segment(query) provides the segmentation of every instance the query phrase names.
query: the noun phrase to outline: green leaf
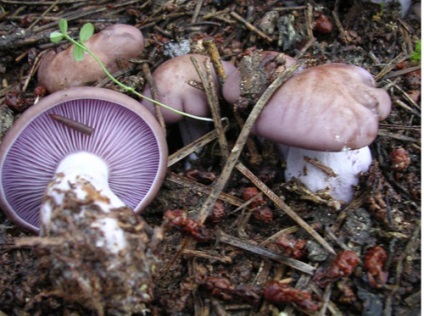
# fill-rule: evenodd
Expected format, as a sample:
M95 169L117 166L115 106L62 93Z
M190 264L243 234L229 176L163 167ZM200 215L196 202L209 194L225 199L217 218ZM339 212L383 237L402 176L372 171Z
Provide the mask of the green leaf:
M421 41L418 41L415 45L415 49L411 56L411 60L416 62L420 62L421 60Z
M85 53L84 49L81 47L77 45L73 45L73 51L72 49L73 56L75 61L82 61L84 59Z
M63 38L64 37L62 33L57 31L53 31L55 32L50 33L50 41L54 43L56 43L60 42Z
M85 24L84 24L80 31L79 36L79 40L83 43L86 41L93 35L94 31L94 27L92 23L87 23Z
M59 22L59 27L60 31L64 34L66 34L68 29L68 23L66 19L61 19Z

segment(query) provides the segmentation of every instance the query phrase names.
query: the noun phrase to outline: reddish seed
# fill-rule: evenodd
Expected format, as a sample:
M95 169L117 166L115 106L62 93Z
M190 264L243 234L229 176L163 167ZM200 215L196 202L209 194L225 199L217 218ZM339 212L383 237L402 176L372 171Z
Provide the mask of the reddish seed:
M186 171L185 176L186 174L186 177L195 181L205 184L209 184L213 182L215 180L216 176L214 173L203 170L197 169L193 169Z
M387 273L383 271L383 267L385 263L387 258L387 254L385 250L380 246L376 246L368 250L364 257L364 267L368 272L368 276L369 282L372 287L379 288L386 283L387 279Z
M265 285L263 294L265 299L269 302L276 304L281 304L289 302L295 303L302 307L312 311L318 310L320 306L312 300L312 295L308 292L303 290L299 290L291 287L285 283L281 283L273 280L269 280Z
M265 223L271 223L273 220L273 213L271 209L269 207L265 206L259 206L255 208L253 212L254 218L259 221Z
M315 21L315 30L320 33L327 34L332 32L333 26L328 17L322 14L318 16L318 17Z
M400 147L395 149L390 153L391 167L391 169L395 171L402 171L406 169L409 166L410 162L410 158L409 154L404 148Z
M280 234L275 241L275 244L283 248L284 252L285 255L293 258L298 259L302 257L305 253L306 240L300 239L296 239L292 236L288 234Z
M35 86L34 92L34 96L37 97L44 97L47 93L47 91L45 87L43 86L37 86L36 88Z
M178 228L182 231L189 234L194 238L199 241L208 241L210 238L204 228L203 224L194 219L190 218L187 212L180 209L174 210L169 210L165 212L164 216L164 220L168 222L170 226Z
M329 283L337 280L341 278L350 276L356 267L359 263L359 259L357 255L354 251L346 250L337 254L327 271L318 271L314 276L314 280L319 286L324 287Z
M213 207L212 213L209 217L209 221L210 220L215 223L217 223L221 221L225 215L225 206L223 202L219 201L216 201L218 202L215 202L214 209Z
M341 277L350 276L358 264L359 263L359 259L357 255L354 251L347 250L339 253L333 261L326 275L330 278L337 278Z
M246 201L250 200L255 197L257 198L251 203L252 208L253 207L261 206L265 204L267 204L266 203L262 195L259 195L259 192L257 188L255 187L248 187L243 189L243 199Z

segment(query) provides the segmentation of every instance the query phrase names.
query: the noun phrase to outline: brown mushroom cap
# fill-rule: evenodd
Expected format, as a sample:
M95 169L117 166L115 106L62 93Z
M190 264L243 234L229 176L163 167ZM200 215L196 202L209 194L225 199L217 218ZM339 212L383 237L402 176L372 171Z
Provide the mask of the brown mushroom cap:
M153 76L158 92L158 97L159 101L178 110L186 112L193 115L205 117L209 115L209 108L207 105L206 95L203 91L188 84L188 81L200 81L199 77L189 57L195 57L201 66L208 57L197 54L186 54L170 59L163 63L153 72ZM160 108L166 123L175 123L181 120L182 116L167 109ZM236 69L231 63L223 61L222 64L227 75L231 73ZM154 104L144 99L141 103L148 108L153 114L154 110ZM142 94L151 98L151 92L150 88L147 84ZM215 81L215 86L218 86L216 76L212 68Z
M52 51L48 53L42 58L38 72L38 80L39 84L45 86L49 92L52 92L71 87L82 86L88 83L104 78L106 74L92 57L87 54L83 60L79 61L75 61L72 53L72 46L58 53ZM93 51L106 67L112 73L120 69L117 60L121 60L124 66L128 65L127 58L136 57L141 53L144 48L144 39L142 33L136 28L130 25L116 24L105 29L91 37L85 44L89 49Z
M290 78L272 97L260 115L252 131L255 134L276 142L312 150L333 151L339 151L347 149L357 149L370 145L377 136L378 126L378 121L387 117L391 109L391 102L390 97L384 89L375 88L375 80L365 69L352 65L333 63L310 68Z

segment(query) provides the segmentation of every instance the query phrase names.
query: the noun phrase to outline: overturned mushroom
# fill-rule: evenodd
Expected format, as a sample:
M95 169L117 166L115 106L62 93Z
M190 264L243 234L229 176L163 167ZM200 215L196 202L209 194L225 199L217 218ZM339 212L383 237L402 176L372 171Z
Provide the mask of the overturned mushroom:
M40 224L40 216L39 212L44 192L49 184L57 183L60 189L64 179L71 175L78 179L79 170L104 194L109 195L108 199L102 207L119 207L125 205L139 213L153 199L159 188L166 172L167 150L164 134L155 118L135 100L122 94L106 89L82 87L57 92L43 99L24 113L11 128L3 140L0 149L0 205L11 220L18 225L34 232L38 232ZM74 123L71 127L66 125L57 117L62 117Z
M153 198L159 189L166 171L167 153L166 141L162 130L154 117L136 101L125 95L106 89L83 87L59 91L45 98L22 114L6 135L0 147L0 205L10 220L25 229L41 233L35 244L36 253L40 256L38 262L40 277L54 286L54 291L66 301L76 302L93 310L99 315L109 314L108 310L124 316L146 312L146 303L153 299L153 274L158 261L154 251L160 236L160 230L150 228L136 212L140 212Z
M349 202L353 195L353 186L358 183L357 176L359 172L367 170L371 162L371 155L367 146L371 144L377 136L378 126L378 121L387 117L390 112L391 104L390 98L385 90L375 88L375 83L373 78L365 69L351 65L336 63L310 68L290 78L272 97L260 115L252 130L253 133L280 144L281 151L287 163L286 178L299 177L307 186L315 191L329 188L333 197L342 201ZM318 167L318 163L329 168ZM317 164L309 163L316 160Z
M102 69L92 57L88 56L80 61L75 61L72 52L72 46L58 53L50 51L42 58L38 72L38 80L39 84L46 87L49 92L53 92L71 87L83 86L88 83L104 78L106 75ZM142 33L136 28L129 25L117 24L106 28L100 32L92 36L85 44L102 62L109 72L115 72L120 69L120 66L129 67L128 59L137 57L144 50L144 39Z

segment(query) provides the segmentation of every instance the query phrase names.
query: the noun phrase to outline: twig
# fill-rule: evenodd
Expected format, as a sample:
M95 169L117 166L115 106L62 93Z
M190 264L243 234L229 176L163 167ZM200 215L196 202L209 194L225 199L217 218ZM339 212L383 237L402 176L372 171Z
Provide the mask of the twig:
M421 65L417 65L419 66L408 67L410 68L403 69L396 71L395 71L390 72L381 79L384 79L382 80L404 75L408 73L416 71L421 69Z
M186 178L177 174L171 172L167 177L166 181L172 182L177 184L208 195L211 194L211 190L212 190L209 186L201 184L192 180ZM218 198L223 201L237 207L241 206L244 202L244 201L234 196L225 193L221 193Z
M339 18L337 11L339 0L336 0L335 7L336 8L332 11L332 15L336 25L339 31L340 35L342 39L345 43L350 43L352 39L351 38L342 25L342 24Z
M46 51L44 51L37 55L37 56L35 59L33 64L28 74L22 87L22 92L25 92L28 86L30 81L34 75L40 63L41 58L48 52Z
M222 156L225 161L228 155L228 147L223 125L220 113L219 102L218 98L216 94L217 89L214 82L211 71L209 59L205 59L204 67L206 74L206 76L202 71L196 58L190 57L191 60L201 80L203 87L211 112L214 124L218 134L218 139L221 151Z
M41 19L45 17L45 15L51 11L60 1L61 0L56 0L55 2L51 4L51 6L44 11L27 29L27 30L31 30Z
M214 255L209 254L203 251L194 250L190 249L183 249L182 255L188 257L192 257L203 258L205 259L218 261L227 264L231 264L233 261L231 257L230 256Z
M168 157L168 167L170 167L179 161L180 161L194 152L200 148L202 148L212 141L216 139L218 137L218 133L216 129L206 134L184 147L175 152ZM226 131L227 127L226 125L224 128L224 132Z
M147 62L142 63L142 68L143 74L150 88L151 94L153 98L153 99L158 100L158 91L155 83L150 70L149 66ZM154 104L155 114L156 117L165 133L166 133L166 126L162 112L160 108L157 104Z
M288 257L275 253L267 249L238 238L227 234L221 231L218 231L218 241L234 246L239 248L256 254L276 261L282 263L295 269L311 275L314 273L315 269L314 267L301 261Z
M240 162L236 164L236 168L245 176L250 180L266 195L286 214L300 226L318 242L329 252L332 254L337 254L334 250L319 234L300 217L285 203L268 187L241 163Z
M194 11L193 14L191 21L191 24L195 23L197 20L199 14L202 7L203 3L204 0L197 0L196 6Z
M398 55L393 59L376 75L374 77L376 81L379 81L395 68L397 64L403 61L404 61L409 57L404 54L405 53L401 53Z
M306 12L306 24L307 32L309 39L310 40L314 39L313 30L313 6L309 3L305 6L307 7Z
M231 16L240 22L244 24L247 29L254 32L262 38L268 41L268 42L272 42L273 40L273 39L258 29L252 24L236 13L237 12L232 11L230 14Z
M203 45L205 48L210 58L217 76L219 85L221 89L224 82L227 77L227 75L224 70L219 54L218 50L213 40L211 39L207 39L203 41Z
M300 59L311 46L315 43L316 39L315 37L314 37L309 40L308 41L301 49L296 56L295 59Z

